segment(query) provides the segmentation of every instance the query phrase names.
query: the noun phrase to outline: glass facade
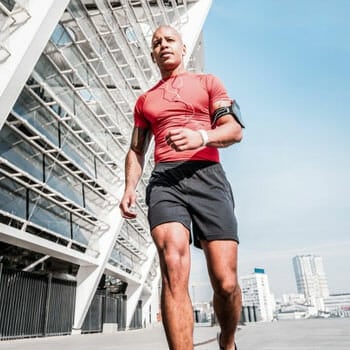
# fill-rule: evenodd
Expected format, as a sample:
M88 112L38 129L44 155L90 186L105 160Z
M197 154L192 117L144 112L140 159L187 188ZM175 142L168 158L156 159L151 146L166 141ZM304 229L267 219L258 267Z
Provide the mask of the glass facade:
M138 186L138 217L113 228L114 223L108 216L117 206L124 180L124 163L132 131L134 103L140 94L158 81L159 74L150 56L150 39L153 31L159 24L173 24L179 29L189 21L186 15L189 8L198 1L153 1L71 0L42 52L0 131L0 222L45 239L98 257L100 252L97 242L110 229L118 230L114 246L108 259L108 263L126 273L135 281L141 281L144 267L148 259L147 250L152 243L146 218L147 210L144 200L145 187L154 164L151 150L147 157L144 174ZM13 3L14 7L10 9L0 0L0 20L11 18L17 10L26 15L27 10ZM152 289L152 283L157 275L158 261L154 257L146 279L147 288ZM202 60L191 59L189 69L195 70L202 65ZM193 54L201 58L201 41ZM0 65L2 61L1 54L5 52L0 44Z

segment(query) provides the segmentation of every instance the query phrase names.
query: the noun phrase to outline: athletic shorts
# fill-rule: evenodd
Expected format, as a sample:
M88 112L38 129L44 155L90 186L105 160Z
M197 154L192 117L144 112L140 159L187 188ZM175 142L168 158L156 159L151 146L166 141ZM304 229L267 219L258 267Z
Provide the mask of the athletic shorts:
M195 246L200 248L200 240L210 241L215 240L233 240L239 242L237 231L237 222L234 211L234 200L230 184L220 163L205 161L189 161L185 162L166 162L157 164L152 173L146 191L146 203L148 207L148 219L151 230L162 223L177 222L183 224L191 233L190 244L193 240Z

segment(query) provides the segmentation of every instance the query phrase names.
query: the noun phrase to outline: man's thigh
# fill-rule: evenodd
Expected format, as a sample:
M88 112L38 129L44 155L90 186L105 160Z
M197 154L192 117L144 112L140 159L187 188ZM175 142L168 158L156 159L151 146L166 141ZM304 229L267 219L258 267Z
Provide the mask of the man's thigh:
M179 273L182 274L185 279L188 277L190 269L190 249L189 240L190 232L185 226L177 222L171 222L167 223L161 224L153 228L151 233L159 254L160 262L163 273L175 270Z
M160 249L183 250L184 248L189 246L189 240L190 232L182 223L178 222L168 222L156 226L151 230L152 237L158 249Z

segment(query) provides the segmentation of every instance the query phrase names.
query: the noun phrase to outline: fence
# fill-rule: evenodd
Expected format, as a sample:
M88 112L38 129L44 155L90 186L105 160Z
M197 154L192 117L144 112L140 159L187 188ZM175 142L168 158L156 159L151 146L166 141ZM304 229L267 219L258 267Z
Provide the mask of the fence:
M52 277L52 275L40 275L29 272L6 269L0 263L0 340L15 338L70 334L72 329L75 302L76 286L76 282L63 280Z
M84 321L82 328L82 333L102 332L104 323L114 324L118 324L118 330L125 330L126 328L127 297L128 296L120 294L118 295L109 295L106 290L98 290L95 295L89 309Z
M105 290L98 290L95 295L85 318L82 328L82 333L103 332L103 324L116 324L119 331L126 330L127 301L127 296L123 294L118 294L116 295L110 294ZM131 329L138 329L143 327L142 322L142 301L139 300L129 327Z
M71 334L73 323L76 293L76 282L58 279L48 275L40 275L30 272L14 270L5 268L0 263L0 340L19 338ZM122 294L116 295L110 295L104 290L97 290L84 321L82 328L82 333L102 332L104 323L114 324L118 325L118 330L126 330L127 296ZM142 302L139 300L130 328L142 328Z

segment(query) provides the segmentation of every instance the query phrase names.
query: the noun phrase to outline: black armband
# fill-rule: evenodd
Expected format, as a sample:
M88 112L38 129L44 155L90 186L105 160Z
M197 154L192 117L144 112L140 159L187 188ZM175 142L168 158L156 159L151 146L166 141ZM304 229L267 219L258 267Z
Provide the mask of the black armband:
M215 110L212 120L212 126L216 123L218 119L225 115L229 114L233 116L233 117L239 125L243 128L245 128L241 118L241 114L239 105L234 101L230 106L222 107L219 108Z
M148 148L151 138L150 131L151 130L138 127L134 127L132 134L130 148L135 152L140 155L144 155L146 152Z

